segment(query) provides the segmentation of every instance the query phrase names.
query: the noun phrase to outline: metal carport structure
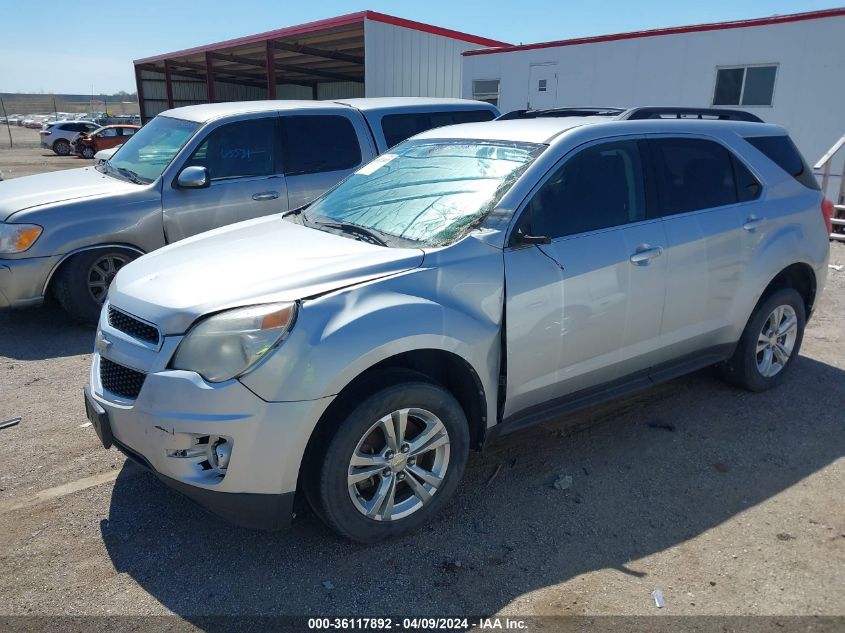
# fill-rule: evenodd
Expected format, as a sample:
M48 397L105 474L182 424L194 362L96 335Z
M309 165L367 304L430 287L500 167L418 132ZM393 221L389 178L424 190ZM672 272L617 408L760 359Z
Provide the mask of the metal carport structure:
M144 122L165 109L199 103L269 99L332 99L369 96L426 96L459 97L461 87L461 54L467 50L505 43L371 11L363 11L134 61L139 104Z

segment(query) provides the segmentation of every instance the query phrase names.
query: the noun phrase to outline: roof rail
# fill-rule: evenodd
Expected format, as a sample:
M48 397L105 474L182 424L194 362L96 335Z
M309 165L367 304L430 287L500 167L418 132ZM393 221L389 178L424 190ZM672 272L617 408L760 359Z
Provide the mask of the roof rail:
M617 118L621 120L634 120L668 118L684 119L689 118L757 122L764 122L759 117L746 111L729 109L682 107L639 107L630 109L620 114Z
M602 107L563 107L561 108L540 109L536 110L530 109L515 110L499 116L496 120L530 119L539 118L578 117L596 116L617 117L628 111L624 108Z

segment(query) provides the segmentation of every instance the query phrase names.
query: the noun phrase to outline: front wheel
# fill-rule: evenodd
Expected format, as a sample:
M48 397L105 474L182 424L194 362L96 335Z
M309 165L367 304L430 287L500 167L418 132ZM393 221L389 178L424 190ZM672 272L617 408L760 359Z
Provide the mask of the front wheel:
M421 526L441 510L454 493L461 478L468 459L469 439L468 423L460 405L448 391L432 383L414 380L384 388L366 399L347 416L333 436L323 455L319 468L311 471L318 481L305 483L316 488L310 497L318 504L317 513L340 535L359 542L374 542L402 534Z
M81 149L81 156L86 159L93 159L96 153L94 149L90 147L86 146Z
M723 367L723 376L731 382L754 392L764 391L779 383L799 352L803 337L806 318L804 301L799 293L790 287L775 292L764 301L758 305L748 322L733 356Z
M88 324L96 324L103 304L107 296L109 286L119 270L138 256L128 250L108 249L86 251L74 256L59 272L54 287L56 297L65 311L78 321Z

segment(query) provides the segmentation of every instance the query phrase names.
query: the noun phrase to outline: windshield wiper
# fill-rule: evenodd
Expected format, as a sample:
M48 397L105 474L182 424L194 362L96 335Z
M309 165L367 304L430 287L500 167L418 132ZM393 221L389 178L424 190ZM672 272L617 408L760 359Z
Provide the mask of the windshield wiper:
M296 208L287 211L282 214L283 218L294 215L301 215L306 208L310 206L310 203L308 203Z
M360 236L364 241L376 244L382 246L388 246L387 242L373 231L367 228L356 224L345 222L316 222L315 224L320 227L324 227L336 229L348 234Z
M118 173L127 179L136 184L145 184L137 174L133 171L125 168L119 167L113 167Z

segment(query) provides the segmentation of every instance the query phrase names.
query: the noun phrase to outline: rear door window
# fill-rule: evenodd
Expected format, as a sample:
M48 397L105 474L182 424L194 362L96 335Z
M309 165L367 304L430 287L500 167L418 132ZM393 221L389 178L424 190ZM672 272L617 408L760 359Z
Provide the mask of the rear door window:
M415 135L430 129L454 124L487 121L494 119L496 114L489 110L464 110L460 111L429 112L395 114L383 116L381 124L387 147L391 147Z
M351 169L361 164L362 156L358 136L350 120L345 117L333 115L295 116L281 116L282 159L286 175L295 175L338 171Z
M670 215L735 204L738 200L732 156L726 148L716 142L700 139L661 138L648 140L655 160L655 175L662 214Z
M275 172L275 117L266 117L229 123L214 129L198 147L186 165L204 166L208 171L211 180L219 180L270 175Z
M746 140L804 186L811 189L820 190L820 186L814 175L797 148L788 136L765 136L761 137L747 137Z

